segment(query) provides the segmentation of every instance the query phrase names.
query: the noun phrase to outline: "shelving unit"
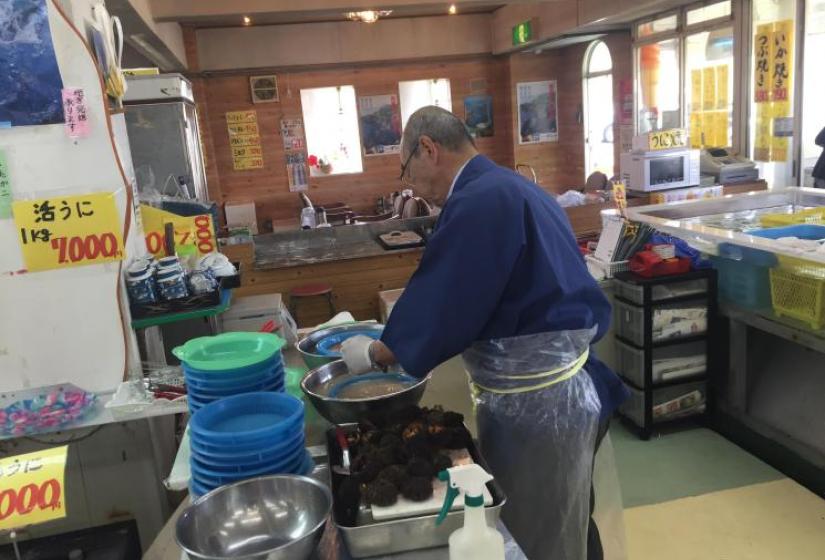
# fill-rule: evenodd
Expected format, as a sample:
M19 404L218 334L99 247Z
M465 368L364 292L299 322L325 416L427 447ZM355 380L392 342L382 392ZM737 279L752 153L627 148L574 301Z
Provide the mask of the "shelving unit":
M620 409L619 413L639 434L642 439L649 439L655 428L689 417L693 418L711 409L712 375L716 354L717 279L715 270L707 269L676 276L646 279L632 273L619 273L614 280L615 297L614 318L617 346L617 372L631 390L632 396ZM668 308L707 308L705 331L658 338L654 333L654 322L656 311ZM656 371L655 362L668 359L685 359L684 375L672 376L676 372ZM654 418L654 407L674 400L683 400L671 414L665 414L663 418ZM689 412L698 407L701 411Z

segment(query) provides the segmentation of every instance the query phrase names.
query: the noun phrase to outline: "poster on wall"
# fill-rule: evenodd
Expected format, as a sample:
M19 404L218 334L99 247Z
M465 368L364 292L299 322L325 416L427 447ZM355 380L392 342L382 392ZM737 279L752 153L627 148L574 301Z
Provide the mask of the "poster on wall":
M557 81L549 81L517 83L517 93L519 133L519 144L529 144L558 141L558 132Z
M0 127L64 123L62 91L63 85L53 46L48 19L47 0L8 0L0 3L0 59L3 63L0 73Z
M465 97L464 101L465 115L465 122L473 137L490 137L494 135L494 127L492 103L492 96L488 95L473 96Z
M364 152L365 156L372 156L390 154L396 154L400 152L401 136L401 116L398 96L394 94L366 96L358 98L359 118Z
M281 132L284 148L286 150L306 150L305 136L302 119L281 119Z
M263 168L263 156L256 111L235 111L226 113L226 117L230 148L232 153L234 171L257 169Z

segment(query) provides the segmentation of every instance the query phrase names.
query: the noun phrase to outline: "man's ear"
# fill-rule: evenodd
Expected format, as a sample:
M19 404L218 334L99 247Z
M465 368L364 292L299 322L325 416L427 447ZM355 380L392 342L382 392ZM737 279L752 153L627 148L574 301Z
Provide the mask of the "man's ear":
M438 147L436 143L428 136L424 135L420 137L419 141L421 145L419 149L423 155L433 160L437 161L438 155Z

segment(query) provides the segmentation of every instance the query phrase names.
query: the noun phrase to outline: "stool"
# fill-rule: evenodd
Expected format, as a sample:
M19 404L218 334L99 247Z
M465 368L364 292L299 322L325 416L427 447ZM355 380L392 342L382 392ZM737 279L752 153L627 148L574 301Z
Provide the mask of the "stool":
M307 284L296 287L289 291L290 299L290 311L294 319L298 322L297 309L298 302L303 299L318 297L326 297L332 316L336 315L336 311L333 299L333 287L327 284L318 283L316 284Z

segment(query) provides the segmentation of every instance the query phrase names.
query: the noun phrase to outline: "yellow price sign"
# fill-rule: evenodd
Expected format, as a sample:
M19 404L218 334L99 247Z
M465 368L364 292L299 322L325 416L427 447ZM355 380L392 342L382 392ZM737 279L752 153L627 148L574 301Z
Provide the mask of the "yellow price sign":
M249 123L228 124L227 128L229 132L230 136L235 135L259 135L259 131L257 122L253 122Z
M614 203L621 216L625 217L627 204L626 187L622 181L614 181L612 184L612 190Z
M262 157L263 153L261 146L243 146L239 147L232 147L232 152L233 158L256 157Z
M235 170L241 170L258 169L264 166L262 157L234 157L233 160L233 165Z
M212 217L207 214L188 217L181 216L146 205L141 205L141 214L145 235L147 250L155 257L164 256L165 238L165 223L173 223L176 251L180 254L195 254L204 255L216 251L216 244Z
M79 196L57 196L45 199L15 201L12 208L18 237L26 267L30 271L38 271L88 265L122 260L125 256L121 230L121 221L118 214L114 193L93 193Z
M253 111L241 111L227 112L226 117L227 123L233 123L256 122L257 120L256 111L252 110Z
M650 150L661 150L682 147L686 147L688 143L688 136L684 129L668 129L670 130L657 131L649 133L648 141Z
M237 135L233 136L230 136L230 146L234 148L237 147L249 146L253 146L260 145L260 137L257 135Z
M62 518L66 516L64 480L68 445L26 454L0 459L0 530L11 530Z

